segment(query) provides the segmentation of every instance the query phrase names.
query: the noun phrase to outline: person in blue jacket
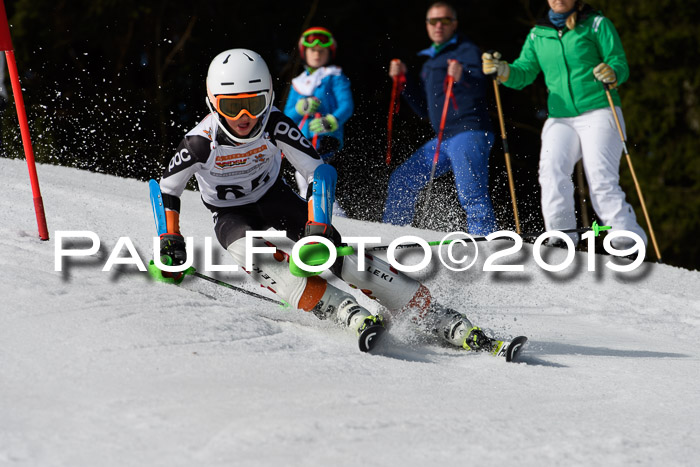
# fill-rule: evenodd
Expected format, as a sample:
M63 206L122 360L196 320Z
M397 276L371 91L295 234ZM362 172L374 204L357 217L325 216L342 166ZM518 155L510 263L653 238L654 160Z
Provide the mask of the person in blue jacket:
M331 32L324 28L314 27L303 32L298 43L299 52L305 64L305 71L291 81L292 86L283 112L294 121L307 139L313 142L317 151L326 162L343 146L343 126L353 113L354 106L349 79L343 73L341 67L331 64L336 54L337 44ZM296 179L301 195L305 194L308 184L297 172ZM333 210L338 214L337 204Z
M433 44L418 54L428 57L421 70L419 83L407 76L404 97L419 116L428 117L434 130L438 134L445 100L447 75L454 77L453 93L445 123L443 137L436 167L435 178L453 170L459 200L467 215L468 232L477 235L486 235L498 229L488 186L488 167L490 151L494 141L494 135L486 106L486 91L488 82L481 69L481 52L475 44L457 32L458 21L454 7L444 1L431 4L426 16L427 33ZM437 144L437 136L421 147L405 162L393 172L390 178L383 222L404 226L412 222L419 193L428 183ZM389 71L390 77L406 75L407 67L401 60L392 60Z

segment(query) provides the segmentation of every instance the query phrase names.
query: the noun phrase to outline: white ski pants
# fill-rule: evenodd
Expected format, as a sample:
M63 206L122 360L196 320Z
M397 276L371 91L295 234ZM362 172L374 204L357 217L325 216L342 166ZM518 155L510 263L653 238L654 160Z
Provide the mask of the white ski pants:
M629 230L639 235L647 243L646 234L637 222L635 214L619 184L619 170L623 148L611 108L604 108L587 112L577 117L563 118L549 118L543 127L539 171L542 210L547 230L576 228L573 175L575 165L579 159L583 159L583 165L589 188L592 205L602 224L613 226L613 230ZM625 125L621 110L616 109L624 133Z

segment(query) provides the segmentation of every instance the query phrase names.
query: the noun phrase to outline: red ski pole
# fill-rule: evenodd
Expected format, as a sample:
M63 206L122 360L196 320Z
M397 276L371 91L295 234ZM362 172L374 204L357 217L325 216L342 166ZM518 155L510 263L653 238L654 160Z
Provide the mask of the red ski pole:
M390 105L387 126L387 152L385 161L388 167L391 162L392 141L393 129L393 116L399 112L399 96L403 90L406 77L402 74L392 77L392 88ZM395 59L391 61L399 61Z
M302 130L305 123L308 118L308 114L305 114L302 119L299 125L299 129Z
M387 166L389 166L391 161L392 138L393 124L393 119L396 103L396 97L398 85L398 76L394 76L392 79L392 88L390 105L388 117L387 130L387 151L385 161Z
M439 157L441 143L443 136L445 124L454 82L454 77L448 74L447 79L447 87L441 120L438 134L436 150L434 155L428 187L428 195L431 191L437 164Z
M318 135L318 133L315 133L312 139L312 144L315 149L317 149ZM315 118L321 118L321 114L318 112L315 113Z

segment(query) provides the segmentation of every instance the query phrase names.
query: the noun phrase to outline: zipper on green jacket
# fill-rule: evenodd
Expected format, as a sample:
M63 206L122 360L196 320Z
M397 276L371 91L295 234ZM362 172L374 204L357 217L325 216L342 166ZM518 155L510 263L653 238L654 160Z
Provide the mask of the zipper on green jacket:
M567 85L569 92L571 100L572 105L577 114L580 115L581 113L577 107L575 103L574 97L571 80L571 70L568 63L562 38L564 33L563 29L558 29L558 36L564 62L567 72Z

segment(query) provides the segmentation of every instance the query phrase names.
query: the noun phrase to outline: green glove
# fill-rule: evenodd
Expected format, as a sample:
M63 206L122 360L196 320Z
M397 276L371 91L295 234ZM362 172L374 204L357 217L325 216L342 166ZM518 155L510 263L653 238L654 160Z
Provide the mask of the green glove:
M296 111L301 115L309 115L315 113L319 107L321 103L319 99L315 97L306 97L298 100L295 106Z
M324 117L316 118L311 121L309 125L309 130L314 133L317 134L329 133L337 130L339 126L336 118L331 114L329 114Z

